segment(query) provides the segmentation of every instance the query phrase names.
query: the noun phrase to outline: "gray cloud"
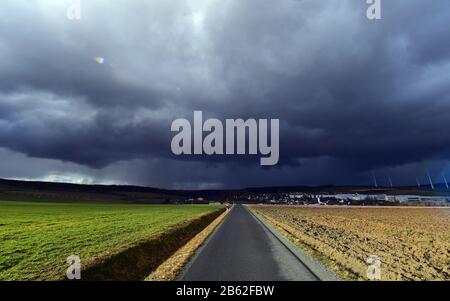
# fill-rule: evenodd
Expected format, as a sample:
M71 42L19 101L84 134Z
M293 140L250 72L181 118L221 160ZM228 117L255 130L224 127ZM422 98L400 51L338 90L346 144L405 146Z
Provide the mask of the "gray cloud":
M71 1L34 1L4 0L0 12L0 135L1 159L15 158L14 163L0 173L4 177L45 178L55 173L63 178L67 173L96 182L111 182L170 187L229 187L270 185L366 183L372 170L381 174L390 173L399 184L414 183L415 177L429 167L436 176L448 169L450 140L447 129L450 118L450 3L444 0L411 2L403 0L383 2L383 20L370 23L365 16L366 1L303 0L189 1L83 1L81 21L67 21L65 10ZM192 118L193 110L203 110L206 117L231 118L279 118L281 122L281 165L270 169L261 169L256 158L173 157L170 151L170 125L173 119L181 117ZM105 64L96 64L95 57L105 57ZM20 164L19 156L25 156L27 164ZM40 167L41 173L34 172L35 165Z

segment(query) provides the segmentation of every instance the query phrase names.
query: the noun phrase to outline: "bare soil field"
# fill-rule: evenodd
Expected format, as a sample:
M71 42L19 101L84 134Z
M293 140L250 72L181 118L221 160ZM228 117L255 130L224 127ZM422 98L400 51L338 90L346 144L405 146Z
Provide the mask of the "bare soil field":
M350 280L367 280L367 258L374 255L381 259L381 280L450 280L449 268L450 260L450 209L446 208L367 207L317 207L295 206L274 206L256 205L249 207L255 212L270 222L301 248L321 261L342 278Z

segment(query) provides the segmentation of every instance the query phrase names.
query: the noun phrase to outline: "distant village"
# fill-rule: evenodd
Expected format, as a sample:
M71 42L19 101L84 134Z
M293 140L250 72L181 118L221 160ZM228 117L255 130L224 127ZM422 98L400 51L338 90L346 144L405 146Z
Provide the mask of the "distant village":
M409 195L368 194L360 194L356 193L346 194L331 194L325 193L315 194L299 193L287 193L265 194L254 194L247 196L246 201L250 203L271 204L298 205L318 205L363 206L386 206L405 205L438 206L450 206L450 196L431 196Z
M199 197L175 200L171 200L170 203L187 204L207 204L230 203L270 204L279 205L305 205L328 206L444 206L450 206L450 196L432 196L410 195L371 194L347 193L338 194L328 193L307 193L298 192L294 193L252 193L244 195L240 194L235 194L219 200L215 198Z

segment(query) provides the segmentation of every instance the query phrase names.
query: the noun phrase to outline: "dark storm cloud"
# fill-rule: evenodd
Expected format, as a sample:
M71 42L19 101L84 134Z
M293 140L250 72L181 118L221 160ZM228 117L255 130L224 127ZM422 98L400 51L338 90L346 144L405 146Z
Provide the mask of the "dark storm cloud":
M450 135L446 134L450 114L450 3L446 1L383 1L383 20L372 22L366 19L366 1L305 0L301 1L202 1L83 1L81 21L68 21L64 13L70 1L15 1L2 1L0 16L0 145L3 158L24 155L43 168L40 176L28 171L26 164L16 166L18 170L0 173L4 177L44 177L52 173L83 175L93 181L111 181L170 187L215 187L298 184L363 183L371 171L393 174L399 182L409 183L411 174L419 173L430 164L437 175L449 163ZM203 110L206 118L279 118L281 123L280 164L277 168L261 169L256 158L174 158L170 151L170 125L173 119L181 117L192 118L193 110ZM97 64L94 57L105 57L105 64Z

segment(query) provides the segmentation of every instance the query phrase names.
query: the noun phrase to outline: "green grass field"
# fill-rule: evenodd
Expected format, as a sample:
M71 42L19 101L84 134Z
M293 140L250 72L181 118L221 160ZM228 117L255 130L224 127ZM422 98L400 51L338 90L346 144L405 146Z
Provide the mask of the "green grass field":
M104 257L134 245L141 241L164 232L176 225L216 210L220 206L202 205L143 205L97 204L48 203L0 201L0 280L43 280L62 279L68 266L66 262L67 257L71 255L81 256L82 263L94 262L95 258Z

